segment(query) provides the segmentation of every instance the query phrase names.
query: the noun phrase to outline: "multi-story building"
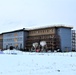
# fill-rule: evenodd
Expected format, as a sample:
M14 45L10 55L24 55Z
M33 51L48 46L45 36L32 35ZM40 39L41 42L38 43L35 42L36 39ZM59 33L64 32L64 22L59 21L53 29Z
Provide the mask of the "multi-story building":
M3 48L3 34L0 34L0 50L4 49Z
M73 40L71 38L72 34L71 36L71 31L72 27L61 26L57 28L58 35L60 36L60 41L61 45L60 43L61 47L61 50L64 51L71 51L72 49L72 44L71 40Z
M32 48L32 44L36 42L37 42L39 45L41 41L46 41L47 45L47 49L49 49L53 50L59 48L60 48L60 39L59 35L56 34L56 32L55 27L48 27L44 28L41 28L37 29L29 30L28 40L27 41L27 45L26 46L28 47L25 47L31 49Z
M7 49L11 47L9 46L12 46L17 49L25 49L27 37L28 35L28 31L23 28L24 29L12 31L11 32L7 32L3 33L3 49Z
M72 30L72 51L76 51L76 31L74 30Z
M72 46L71 43L72 45L71 40L71 31L72 27L62 26L50 26L52 27L48 27L33 29L29 30L29 35L28 36L26 48L29 49L31 49L33 45L32 44L36 42L40 45L41 40L42 41L46 41L47 49L48 50L49 49L53 51L59 49L63 51L71 51L72 50Z
M0 39L1 41L0 42L1 46L0 44L1 47L0 47L2 50L2 41L3 43L3 49L7 49L11 47L9 46L12 46L17 49L22 49L25 50L23 49L30 50L33 48L33 43L38 43L37 49L42 49L42 47L40 43L43 41L47 42L46 43L46 46L45 44L44 49L53 51L56 50L67 51L71 51L73 49L72 46L72 41L71 43L72 40L71 35L72 37L71 31L72 27L64 26L51 26L49 27L38 28L32 29L27 30L23 28L23 29L13 31L9 32L2 33L0 36L1 37ZM2 40L3 38L3 42Z

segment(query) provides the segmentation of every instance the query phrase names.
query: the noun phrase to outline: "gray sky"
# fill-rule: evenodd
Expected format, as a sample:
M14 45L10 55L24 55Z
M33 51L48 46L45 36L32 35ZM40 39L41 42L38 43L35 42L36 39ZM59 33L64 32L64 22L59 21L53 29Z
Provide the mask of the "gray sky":
M47 26L56 24L60 24L69 25L74 27L75 30L76 28L76 20L75 22L76 18L76 0L0 0L0 33L7 31L11 31L17 29L25 28L30 27L34 27Z

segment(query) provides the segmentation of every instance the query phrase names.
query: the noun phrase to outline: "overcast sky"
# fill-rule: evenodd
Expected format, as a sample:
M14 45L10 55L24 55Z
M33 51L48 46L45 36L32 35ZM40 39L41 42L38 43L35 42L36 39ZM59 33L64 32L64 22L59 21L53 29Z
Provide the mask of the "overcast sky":
M76 0L0 0L0 33L7 31L11 31L16 29L27 28L27 27L46 26L57 24L61 24L73 26L75 30L76 28L75 24L76 26Z

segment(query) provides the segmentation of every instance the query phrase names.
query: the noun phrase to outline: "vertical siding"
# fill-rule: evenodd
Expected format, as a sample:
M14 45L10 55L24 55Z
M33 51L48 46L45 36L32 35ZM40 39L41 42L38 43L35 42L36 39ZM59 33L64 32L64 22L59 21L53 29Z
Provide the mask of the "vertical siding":
M65 50L71 51L72 49L71 34L71 29L65 28L59 28L58 31L59 36L60 34L61 46L61 50L63 51L67 51Z
M3 48L6 49L6 45L8 45L8 49L10 46L14 46L15 48L15 44L18 44L18 48L20 48L21 43L22 45L22 49L23 47L23 31L19 31L21 32L15 32L4 34L3 35ZM15 38L17 38L17 42L14 41ZM17 36L14 35L17 34ZM10 39L11 39L11 40L10 41Z
M9 49L10 46L12 46L16 48L16 46L14 45L18 44L18 49L24 49L25 47L26 42L27 38L28 32L24 31L17 31L19 32L14 32L3 34L3 49L7 49L6 48L7 45ZM15 39L16 37L17 41L16 43ZM17 34L17 36L14 35ZM11 40L10 41L10 39L11 39Z

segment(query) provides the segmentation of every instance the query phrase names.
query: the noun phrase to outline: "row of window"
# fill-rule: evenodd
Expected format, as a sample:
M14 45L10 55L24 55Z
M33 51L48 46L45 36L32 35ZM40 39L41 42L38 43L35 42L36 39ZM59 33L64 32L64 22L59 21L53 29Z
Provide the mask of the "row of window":
M9 44L5 43L4 45L7 45L12 46L10 45L19 46L17 45L22 46L22 44L20 43L14 44L16 43L7 43Z
M17 32L19 33L11 33L3 35L8 37L11 36L17 36L22 34L22 32Z
M49 36L41 36L33 37L29 37L29 39L44 39L55 38L56 37L57 39L57 36L51 35Z
M30 34L39 33L41 33L52 32L55 30L53 29L48 29L44 30L40 30L36 31L31 31Z
M72 44L72 46L76 46L76 44Z
M72 40L72 43L76 43L76 40Z
M16 41L14 42L21 41L22 41L22 37L18 38L16 38L4 39L3 41L7 42Z
M76 35L76 33L72 33L72 36L75 37Z
M72 30L72 33L75 33L76 31L74 30Z
M12 43L5 45L5 47L6 49L10 47L10 46L14 46L14 48L18 48L16 49L21 48L22 48L22 44L13 44Z

